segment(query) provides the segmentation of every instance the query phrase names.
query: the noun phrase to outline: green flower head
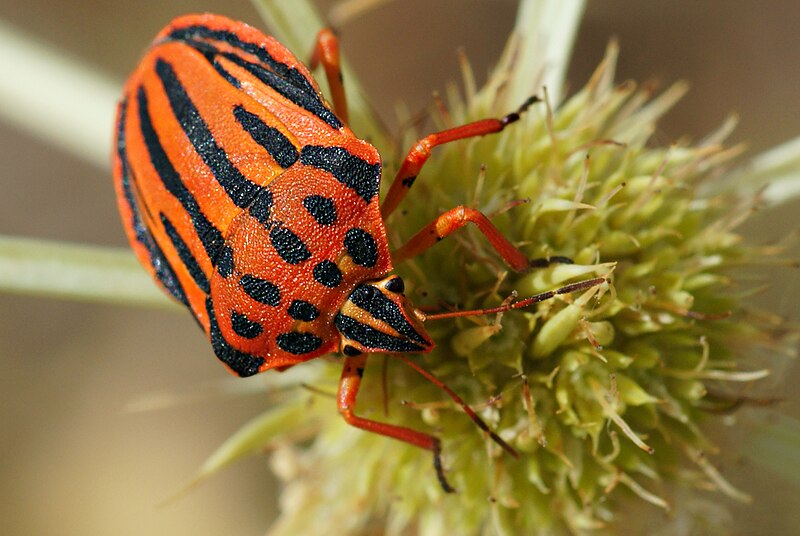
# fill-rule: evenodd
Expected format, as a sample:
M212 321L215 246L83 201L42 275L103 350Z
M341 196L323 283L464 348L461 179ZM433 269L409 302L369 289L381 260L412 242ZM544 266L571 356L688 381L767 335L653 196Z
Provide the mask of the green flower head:
M558 101L559 86L536 86L524 63L530 45L519 28L485 87L478 90L465 63L463 95L455 90L431 118L439 130L515 110L535 89L542 100L501 133L438 147L402 207L386 221L390 240L395 248L448 208L462 205L480 210L531 259L571 258L522 273L510 270L479 231L464 229L422 254L395 266L406 282L406 294L426 312L455 304L464 309L485 308L582 280L604 276L609 282L518 310L483 316L443 320L425 324L437 346L431 353L410 357L462 396L501 438L521 453L518 459L508 455L472 422L447 395L397 359L372 356L359 392L358 414L430 433L442 438L444 466L458 493L449 496L438 486L428 453L403 443L348 427L337 414L332 398L341 368L328 363L304 364L301 381L313 388L282 391L278 405L229 441L204 469L208 472L235 453L268 443L274 447L273 468L286 483L281 502L282 514L269 534L321 534L334 525L341 534L538 534L579 533L613 527L618 501L632 497L668 511L670 488L714 487L739 500L749 497L729 484L703 455L712 446L701 430L708 410L724 408L737 397L730 384L759 380L768 372L750 367L746 357L762 348L788 345L784 330L745 308L735 285L736 267L757 261L769 252L744 244L736 229L758 200L752 194L716 193L713 185L740 150L721 145L729 124L698 144L682 142L663 148L650 142L657 121L686 91L680 83L657 95L648 87L613 82L618 48L612 43L588 85L563 102ZM383 156L403 153L378 134L374 137ZM384 159L384 175L390 178L400 162ZM404 148L428 132L407 132ZM524 2L519 15L523 21L533 2Z

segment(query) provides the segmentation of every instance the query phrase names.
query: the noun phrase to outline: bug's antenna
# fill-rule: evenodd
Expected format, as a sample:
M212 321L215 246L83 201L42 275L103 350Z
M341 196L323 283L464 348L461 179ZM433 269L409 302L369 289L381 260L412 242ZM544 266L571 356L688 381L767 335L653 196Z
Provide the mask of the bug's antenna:
M421 313L423 321L472 316L478 316L504 312L510 310L524 308L539 302L545 301L559 295L567 294L578 291L594 287L609 281L607 278L599 277L574 283L549 291L491 308L443 312L445 313L427 314Z

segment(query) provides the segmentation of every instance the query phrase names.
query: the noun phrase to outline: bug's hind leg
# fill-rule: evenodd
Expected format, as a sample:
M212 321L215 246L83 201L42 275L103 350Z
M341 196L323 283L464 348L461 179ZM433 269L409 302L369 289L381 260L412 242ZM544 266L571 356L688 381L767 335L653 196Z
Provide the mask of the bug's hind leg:
M433 452L434 465L440 484L444 491L450 493L456 491L446 480L441 463L441 443L437 437L405 427L375 421L355 415L354 410L356 400L367 358L366 354L344 358L344 366L340 381L337 399L338 408L341 415L348 424L367 431L399 440Z
M344 123L348 123L348 112L341 68L339 45L338 39L330 28L324 28L318 33L308 66L313 70L320 64L322 64L330 90L335 112Z

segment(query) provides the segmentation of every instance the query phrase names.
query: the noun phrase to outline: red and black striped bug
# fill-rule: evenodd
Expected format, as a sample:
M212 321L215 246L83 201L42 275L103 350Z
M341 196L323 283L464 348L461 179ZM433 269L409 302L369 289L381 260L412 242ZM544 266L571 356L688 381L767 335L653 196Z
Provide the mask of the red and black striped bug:
M424 314L405 298L403 280L392 273L394 262L413 257L469 222L475 224L511 268L522 272L532 265L479 210L460 206L444 213L390 255L384 223L403 199L435 146L457 140L498 132L514 121L536 98L502 119L486 119L433 134L419 140L406 156L383 203L378 205L381 159L374 147L355 136L347 125L347 111L339 69L338 43L330 30L320 32L310 64L323 64L332 91L333 111L307 68L276 40L247 25L216 15L186 15L171 22L158 36L126 84L117 115L114 172L119 209L129 241L140 261L170 295L188 307L209 338L215 354L233 373L246 377L272 368L281 370L324 354L342 352L344 365L338 392L338 409L348 424L433 451L438 480L446 491L451 491L440 462L440 440L430 434L357 416L353 410L368 352L396 354L448 394L501 447L516 457L515 450L494 433L456 393L402 354L429 351L435 346L423 326L424 321L497 312L524 307L551 297L601 284L602 278L588 280L491 309Z

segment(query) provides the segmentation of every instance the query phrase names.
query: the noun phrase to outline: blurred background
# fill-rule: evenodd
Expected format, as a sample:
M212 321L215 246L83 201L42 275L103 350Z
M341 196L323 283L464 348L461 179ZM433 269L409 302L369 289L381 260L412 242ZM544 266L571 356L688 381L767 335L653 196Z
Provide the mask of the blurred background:
M245 460L164 507L157 505L181 488L211 451L241 425L264 409L260 396L212 397L154 412L126 413L125 405L155 391L187 391L228 378L190 316L167 311L68 302L21 296L0 295L0 534L119 535L150 534L262 534L277 512L277 496L265 457ZM622 48L617 80L659 81L663 87L680 78L691 82L691 91L663 121L656 141L664 144L683 136L699 140L735 111L742 118L730 141L746 141L751 155L800 135L800 41L800 4L795 0L765 2L712 0L607 0L589 2L568 76L568 90L582 86L600 60L609 39L616 35ZM339 27L343 49L384 120L391 124L399 100L416 113L432 103L431 93L460 78L455 50L464 47L480 83L498 56L512 26L517 5L514 0L396 0ZM41 142L28 133L0 121L0 233L109 246L126 246L116 211L110 173ZM186 12L215 11L265 28L254 8L245 0L123 2L116 0L0 0L0 20L90 65L121 84L151 39L172 17ZM788 534L800 526L800 494L783 480L743 459L721 468L734 484L757 497L748 509L729 502L742 534ZM744 230L759 243L774 241L799 228L798 203L754 217ZM798 271L778 267L771 288L758 297L771 311L797 320ZM797 395L780 406L764 412L799 415ZM0 74L11 53L0 51ZM317 4L324 12L333 2L318 0ZM110 141L112 110L107 110ZM267 377L240 381L270 381Z

